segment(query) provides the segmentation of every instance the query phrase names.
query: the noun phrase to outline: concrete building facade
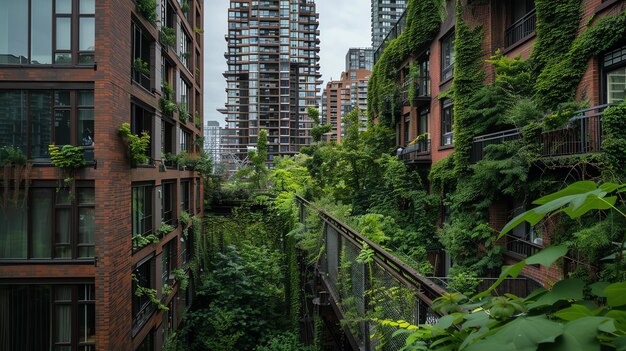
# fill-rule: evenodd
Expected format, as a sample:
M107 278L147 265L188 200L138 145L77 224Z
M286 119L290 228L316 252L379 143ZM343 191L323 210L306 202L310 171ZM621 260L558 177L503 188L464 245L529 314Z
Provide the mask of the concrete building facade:
M314 0L269 0L265 1L231 0L228 14L229 31L226 37L229 51L225 53L229 69L224 73L227 83L226 121L224 147L236 150L236 155L244 160L250 147L256 146L259 130L266 129L268 137L268 166L272 167L275 156L296 154L304 146L311 143L310 130L313 124L307 114L308 107L317 107L319 103L318 95L320 82L318 16Z
M0 79L0 164L3 168L0 219L0 350L70 350L93 351L160 350L175 330L192 296L181 288L176 273L185 272L192 252L193 231L179 221L183 211L196 218L202 216L202 183L198 173L165 166L164 153L199 153L198 138L202 133L202 78L203 46L199 29L203 28L203 0L158 0L156 10L140 12L133 1L57 0L1 1L0 9ZM87 163L72 172L59 169L53 165L48 145L72 145ZM130 162L128 141L118 133L124 123L129 123L132 134L147 133L150 137L143 164ZM158 305L148 296L154 292Z

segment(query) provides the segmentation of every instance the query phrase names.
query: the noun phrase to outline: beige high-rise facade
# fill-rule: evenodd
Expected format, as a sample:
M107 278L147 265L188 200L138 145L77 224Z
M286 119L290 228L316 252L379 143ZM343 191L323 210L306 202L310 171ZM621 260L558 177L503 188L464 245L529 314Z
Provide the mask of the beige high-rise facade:
M228 32L225 37L228 43L228 50L225 54L229 68L224 74L227 82L226 123L223 141L225 147L234 151L243 160L249 149L256 146L260 130L266 130L268 137L268 166L272 167L275 156L292 155L311 142L310 131L312 123L307 114L308 107L317 107L320 82L318 16L314 0L230 0Z

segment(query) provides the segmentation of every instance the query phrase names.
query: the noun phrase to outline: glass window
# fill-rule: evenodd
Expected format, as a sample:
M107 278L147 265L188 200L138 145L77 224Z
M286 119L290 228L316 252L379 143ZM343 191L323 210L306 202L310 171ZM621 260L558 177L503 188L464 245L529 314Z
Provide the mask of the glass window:
M78 257L84 258L85 257L95 257L94 247L95 223L95 195L94 188L78 188L78 195Z
M177 241L178 240L174 239L167 243L163 246L162 259L162 282L164 285L171 281L174 277L173 274L173 270L177 268L177 259L176 261L177 253Z
M176 223L176 219L174 211L175 207L175 183L168 182L162 184L162 215L161 222L166 224L175 225Z
M29 5L27 1L4 0L0 0L0 21L2 28L0 31L0 64L23 64L28 62L28 7Z
M56 13L59 14L71 14L72 12L72 0L56 0Z
M132 235L142 235L144 236L152 234L152 215L153 211L152 206L152 185L138 185L132 187Z
M146 89L151 89L151 74L152 68L151 59L151 50L152 40L144 33L144 29L134 23L132 23L132 43L133 47L132 54L132 59L133 67L132 74L133 80Z
M442 146L453 145L453 103L451 99L447 99L442 102L442 105L441 134L442 132L441 139L442 137L441 144Z
M622 102L626 100L626 66L612 71L607 73L607 103L618 103Z
M84 102L85 106L81 106L79 111L73 102L75 91L0 91L0 147L11 146L19 148L26 154L29 159L38 160L49 158L48 149L49 144L64 145L82 145L81 136L73 137L71 133L73 124L78 123L79 134L89 129L93 141L93 91L81 92L80 96L92 96ZM29 145L25 144L28 139Z
M56 50L71 50L71 18L67 17L58 17L56 21Z
M4 198L3 192L0 192L0 201L5 205L0 207L0 258L27 258L27 210L21 201L14 202L12 198ZM23 197L23 192L20 192L19 197Z
M30 188L30 195L31 199L36 199L36 201L31 200L30 211L31 235L32 239L31 246L32 258L52 258L51 245L52 231L51 224L53 221L53 201L54 197L53 193L54 189L36 188Z
M442 50L441 58L442 62L441 73L441 80L444 81L449 79L453 77L454 65L454 31L446 37L442 39L441 44L441 52Z
M131 129L134 134L141 134L145 131L152 136L153 134L152 129L153 131L152 125L154 117L153 113L147 110L136 104L132 104L132 108L131 125ZM152 162L152 151L153 141L151 137L148 148L146 148L146 155L148 158L148 162Z
M190 181L181 181L181 211L188 212L189 214L190 208Z
M52 9L52 0L32 0L31 25L31 64L52 64Z
M150 288L154 289L153 268L153 258L140 264L133 272L133 277L132 290L133 288L132 301L133 329L136 330L145 323L154 310L154 308L148 296L144 294L141 296L137 296L136 293L138 287Z

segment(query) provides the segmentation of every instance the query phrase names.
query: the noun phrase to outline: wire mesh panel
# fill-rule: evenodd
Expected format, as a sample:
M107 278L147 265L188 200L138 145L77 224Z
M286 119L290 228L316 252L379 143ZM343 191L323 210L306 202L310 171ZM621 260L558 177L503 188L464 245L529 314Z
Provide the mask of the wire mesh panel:
M333 228L329 226L326 226L325 237L326 235L326 246L327 268L327 272L331 283L336 290L337 285L338 281L339 269L339 260L340 256L339 247L339 233Z
M415 291L406 286L378 264L374 262L368 266L371 268L370 288L368 292L370 299L368 307L373 318L383 320L388 320L395 321L402 320L413 324L417 324L416 311L418 306ZM372 344L372 349L386 351L391 351L400 350L404 345L406 337L400 336L392 338L392 335L398 328L376 324L373 325Z

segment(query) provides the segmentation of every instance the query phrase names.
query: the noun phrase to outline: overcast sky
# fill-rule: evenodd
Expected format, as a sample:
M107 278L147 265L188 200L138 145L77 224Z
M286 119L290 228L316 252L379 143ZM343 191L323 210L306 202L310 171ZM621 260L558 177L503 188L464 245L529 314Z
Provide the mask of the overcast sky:
M345 55L350 47L366 47L371 45L370 12L370 0L316 0L318 12L320 13L320 60L322 78L325 82L331 79L338 79L345 66ZM228 50L223 36L227 33L227 11L230 0L205 0L204 57L205 78L204 91L204 112L205 120L217 120L224 126L224 116L217 112L216 108L223 107L226 100L225 87L226 82L222 74L227 68L226 61L223 54Z

